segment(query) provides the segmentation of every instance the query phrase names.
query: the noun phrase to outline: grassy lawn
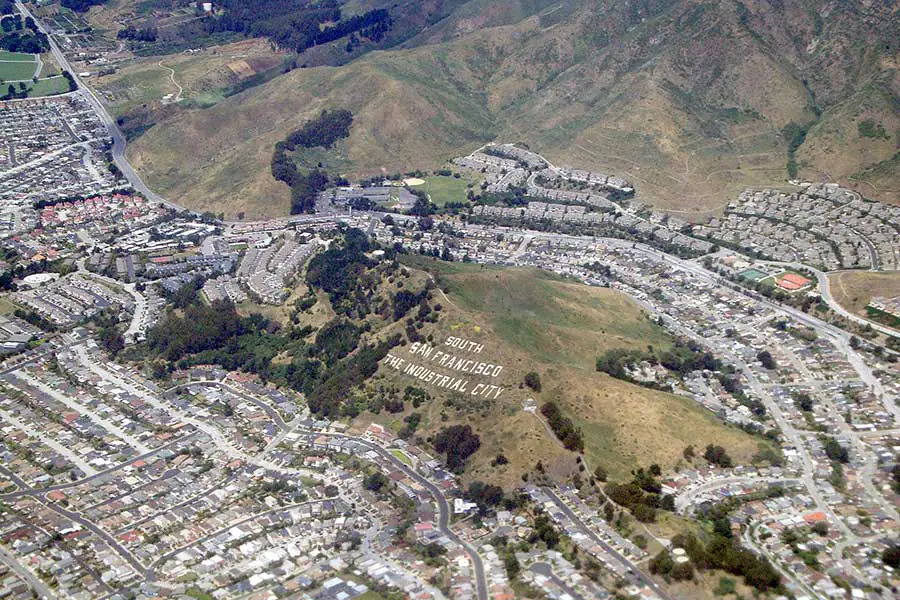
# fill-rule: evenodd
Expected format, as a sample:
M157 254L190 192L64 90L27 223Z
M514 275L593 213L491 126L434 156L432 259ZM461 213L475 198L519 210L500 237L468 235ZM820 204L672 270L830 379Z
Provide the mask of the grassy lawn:
M443 206L449 202L465 202L466 198L467 186L474 181L465 177L456 178L452 176L437 176L433 175L425 178L425 183L417 189L423 189L430 197L432 202L439 206Z
M4 51L6 50L0 50L0 61L30 62L33 63L34 61L34 55L30 54L14 52Z
M44 78L60 74L60 70L56 62L51 53L48 52L41 55L42 68L39 77Z
M36 67L33 55L23 55L31 58L30 62L22 60L15 59L7 62L7 61L0 59L0 79L6 82L29 79L34 76L35 68Z
M47 79L41 79L35 84L30 84L29 89L29 97L40 97L61 94L68 92L69 88L67 80L60 76Z
M408 456L400 449L391 449L390 451L392 455L393 455L405 464L412 467L412 463Z
M476 265L461 265L459 274L450 276L450 295L464 307L485 313L494 332L507 343L522 349L543 362L563 364L593 370L597 355L613 347L645 348L648 344L661 348L671 344L665 331L649 321L634 303L624 295L604 288L594 288L566 280L546 272L520 269L486 270Z

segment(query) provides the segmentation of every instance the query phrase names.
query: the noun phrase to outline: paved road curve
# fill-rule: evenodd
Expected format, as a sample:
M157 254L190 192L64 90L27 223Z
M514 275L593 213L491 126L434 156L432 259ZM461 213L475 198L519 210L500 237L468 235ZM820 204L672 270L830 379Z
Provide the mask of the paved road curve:
M377 453L383 458L389 461L397 468L428 490L435 500L439 508L438 528L443 534L461 546L468 554L473 565L476 581L476 589L479 600L488 600L489 596L483 562L476 549L470 544L462 539L450 528L449 523L451 513L449 503L439 488L430 481L409 467L388 451L380 446L356 437L340 434L324 434L337 439L350 440L361 443Z

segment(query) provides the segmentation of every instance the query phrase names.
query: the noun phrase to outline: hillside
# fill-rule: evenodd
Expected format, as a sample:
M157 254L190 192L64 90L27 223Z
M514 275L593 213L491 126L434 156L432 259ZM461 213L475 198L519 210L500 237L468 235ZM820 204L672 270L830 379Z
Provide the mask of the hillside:
M166 117L131 146L128 154L150 183L172 199L196 208L234 211L238 206L255 215L286 213L287 191L270 177L267 167L275 143L323 108L350 108L356 117L346 150L350 176L433 167L490 139L521 140L560 163L612 172L635 180L639 199L670 210L694 214L714 211L743 186L780 183L788 177L789 145L781 131L791 122L809 131L793 157L801 177L832 179L859 186L869 197L900 202L896 187L900 82L895 34L900 24L897 4L790 0L779 2L721 2L626 0L600 4L575 0L545 2L469 0L398 48L364 55L343 66L298 69L203 109L187 106Z
M835 273L829 274L829 288L835 300L845 309L864 318L871 318L866 309L872 299L878 297L894 298L900 295L900 273L895 272L881 273L876 273L868 271L842 271Z
M401 390L410 385L422 388L435 399L419 409L408 407L402 414L361 415L362 423L374 419L398 431L404 424L403 417L417 411L424 415L417 433L424 439L450 424L468 424L481 436L482 447L470 460L465 477L518 486L522 473L532 470L540 459L552 476L563 477L575 473L575 454L565 450L548 429L544 418L523 410L523 401L532 397L538 407L551 400L583 430L588 466L602 465L614 478L626 477L632 468L658 462L665 470L674 466L687 445L721 444L741 462L748 463L757 451L759 440L721 422L688 399L630 384L595 371L596 356L611 348L645 349L649 344L661 349L671 345L671 337L650 322L636 304L616 290L593 288L530 269L495 269L405 256L403 263L432 273L443 292L435 292L434 301L442 305L440 321L421 332L432 337L435 349L465 355L463 351L446 348L445 340L459 337L485 346L476 359L504 367L498 378L469 377L473 384L482 381L505 388L498 398L449 392L425 383L384 363L369 385L370 389L392 384ZM410 352L410 347L400 346L392 353L412 363L437 364ZM522 385L526 372L537 371L543 384L539 393ZM499 453L509 458L509 465L491 464Z

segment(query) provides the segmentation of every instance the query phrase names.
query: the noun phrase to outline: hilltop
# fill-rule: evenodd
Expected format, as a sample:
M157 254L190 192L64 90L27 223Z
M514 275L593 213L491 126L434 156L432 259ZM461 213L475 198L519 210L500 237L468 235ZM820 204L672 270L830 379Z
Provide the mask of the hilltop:
M760 440L722 422L689 399L623 382L596 371L594 362L601 353L614 348L644 350L650 345L662 350L671 346L673 339L624 294L613 290L586 286L542 271L520 268L493 268L404 256L402 261L414 274L426 270L438 283L431 303L441 304L441 319L421 331L434 349L427 358L409 346L399 346L391 352L410 364L431 367L444 373L452 372L433 366L440 363L438 352L464 356L504 367L497 377L468 376L470 393L479 382L504 388L500 396L462 394L430 385L384 362L367 387L373 391L392 385L402 391L409 385L425 390L432 400L420 408L407 406L402 413L360 416L362 424L374 419L397 432L411 413L421 413L421 423L416 433L425 440L453 423L470 425L481 438L481 448L469 459L465 477L516 487L540 460L549 475L563 479L577 472L576 453L565 450L537 409L536 415L522 409L530 398L537 408L551 401L583 431L586 462L592 469L601 465L613 478L624 479L633 468L657 463L667 470L675 466L687 445L719 444L746 465L759 450ZM467 340L485 348L473 355L447 344L447 340ZM523 385L528 372L537 372L541 382L539 391ZM509 464L495 465L498 453L509 459Z
M839 3L793 0L774 2L621 1L600 5L576 0L536 2L472 0L444 7L446 16L390 50L367 53L339 67L300 68L232 96L171 111L129 147L129 157L154 188L187 206L231 213L241 206L250 215L284 214L289 206L285 187L270 177L267 167L274 144L324 108L345 108L353 111L356 123L344 149L349 177L436 167L492 138L520 140L557 163L614 172L635 182L640 200L687 215L714 212L735 192L749 185L779 184L789 177L836 179L880 200L900 202L897 189L898 82L896 41L891 37L900 25L896 7L851 1Z

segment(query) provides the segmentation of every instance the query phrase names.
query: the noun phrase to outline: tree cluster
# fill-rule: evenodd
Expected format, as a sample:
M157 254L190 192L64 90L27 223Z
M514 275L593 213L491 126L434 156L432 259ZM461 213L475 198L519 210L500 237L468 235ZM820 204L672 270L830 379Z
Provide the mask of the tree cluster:
M17 52L31 54L41 54L50 50L49 42L45 34L35 31L13 31L3 34L0 38L0 49L12 52Z
M105 4L108 0L61 0L61 6L72 10L76 12L87 12L91 7Z
M746 584L762 592L777 589L781 583L781 577L767 560L742 547L737 540L715 533L705 545L693 534L678 534L672 538L672 546L684 548L693 565L700 569L719 569L744 578Z
M533 543L543 542L549 550L555 549L559 544L561 540L560 534L553 526L551 521L548 516L544 514L540 514L535 519L533 530L528 539L529 543Z
M641 522L655 522L657 509L674 511L674 498L668 494L662 494L662 486L656 478L662 473L657 465L652 465L648 471L640 468L633 472L631 481L624 483L609 482L604 488L605 494L615 503L626 508Z
M279 47L300 52L317 45L326 44L355 33L356 43L360 43L360 36L377 42L381 41L392 25L392 20L387 10L377 9L342 20L338 3L331 0L312 4L307 0L220 0L216 5L224 9L222 14L208 17L202 21L203 31L208 34L227 32L239 33L251 37L267 37Z
M848 450L833 438L824 435L821 440L826 454L830 460L845 464L849 463L849 454Z
M536 392L540 392L542 388L540 376L537 372L532 371L527 373L524 378L525 385L531 389Z
M324 325L317 333L315 341L318 357L322 359L327 366L331 366L354 350L357 346L360 328L352 322L343 318L336 318Z
M710 463L725 468L729 468L733 466L733 462L731 458L723 447L718 445L708 444L704 452L704 458Z
M464 495L467 500L475 503L478 507L481 514L485 514L491 509L496 506L502 501L504 496L502 488L479 481L473 481Z
M156 27L137 28L132 25L130 25L120 31L116 34L117 39L125 39L134 41L149 42L155 42L158 37L158 31Z
M777 369L777 364L769 351L764 350L757 353L757 359L764 368L771 370Z
M546 417L551 428L556 436L568 450L578 452L583 452L584 448L584 442L581 430L575 427L574 423L562 413L558 406L553 402L547 402L541 406L541 413Z
M357 415L347 412L345 403L350 391L360 385L377 371L379 363L393 347L399 343L399 333L391 338L360 348L352 355L336 364L325 372L323 380L315 386L313 390L308 396L308 403L310 410L317 414L329 417L333 417L342 414L341 408L345 408L343 413L353 417Z
M307 148L320 147L330 148L337 140L347 137L353 120L352 114L349 110L322 111L320 116L308 122L300 129L292 133L283 141L276 144L271 163L271 171L274 178L287 184L291 190L291 213L296 214L314 211L317 195L328 187L330 179L327 173L316 167L303 174L289 154L299 147Z
M364 276L367 269L374 266L374 262L365 255L370 249L370 244L364 233L357 229L351 229L346 232L343 241L332 243L328 250L315 256L310 260L306 278L309 285L327 292L333 308L338 314L348 316L365 310L368 306L373 282Z
M438 453L446 455L446 465L453 473L461 473L464 469L466 460L480 448L480 438L469 425L454 425L443 429L434 437L433 446Z

